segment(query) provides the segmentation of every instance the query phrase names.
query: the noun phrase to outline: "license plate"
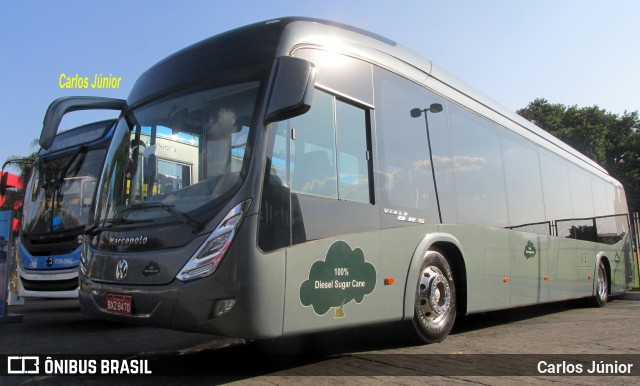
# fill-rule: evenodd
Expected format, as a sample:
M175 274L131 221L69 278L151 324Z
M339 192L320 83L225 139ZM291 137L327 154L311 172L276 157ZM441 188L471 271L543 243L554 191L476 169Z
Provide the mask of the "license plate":
M127 295L122 295L106 294L107 311L114 313L126 315L132 315L132 297Z

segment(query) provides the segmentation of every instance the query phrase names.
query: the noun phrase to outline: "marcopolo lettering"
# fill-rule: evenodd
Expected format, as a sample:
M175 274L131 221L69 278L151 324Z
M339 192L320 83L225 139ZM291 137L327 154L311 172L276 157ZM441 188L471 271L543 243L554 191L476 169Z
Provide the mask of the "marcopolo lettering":
M124 246L141 245L145 245L148 241L148 237L144 236L139 236L135 237L117 238L113 237L109 238L109 246Z

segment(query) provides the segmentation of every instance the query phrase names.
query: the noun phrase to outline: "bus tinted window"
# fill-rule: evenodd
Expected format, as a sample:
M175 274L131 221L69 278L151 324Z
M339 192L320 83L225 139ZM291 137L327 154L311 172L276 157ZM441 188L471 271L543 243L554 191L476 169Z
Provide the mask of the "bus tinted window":
M367 154L366 123L366 118L364 110L340 101L336 101L336 124L337 128L336 143L339 150L338 157L338 194L341 199L360 202L369 202L369 190Z
M625 239L624 238L628 232L628 220L626 215L609 216L596 218L597 242L610 245L614 245Z
M567 163L557 156L545 150L540 150L540 162L545 208L548 221L555 221L561 219L567 219L573 217L572 205L571 201ZM567 233L558 228L557 235L561 237L567 237Z
M407 210L411 216L419 217L428 223L439 223L439 218L427 137L425 116L412 117L410 111L415 108L425 109L435 102L446 106L444 99L413 83L388 72L378 69L376 73L377 82L376 105L376 114L378 125L378 146L382 171L380 177L385 208ZM455 195L453 191L452 164L449 149L449 134L446 110L439 113L424 112L428 121L435 169L441 207L444 221L455 221ZM386 225L407 225L394 220Z
M337 171L335 162L336 158L334 118L333 111L333 98L329 95L316 90L313 106L308 113L292 120L292 128L295 132L295 140L291 142L291 162L292 176L291 187L294 192L329 198L338 199L336 175Z
M511 229L522 228L521 230L537 233L549 234L549 226L546 222L538 157L538 152L535 145L513 134L508 134L503 137L502 145L503 150L509 214ZM524 225L541 224L540 228L533 226L523 228Z
M579 218L594 217L594 208L589 174L575 166L571 165L569 168L569 179L571 186L571 193L573 205L574 218Z
M315 90L313 108L306 114L291 120L291 125L295 136L290 148L291 154L290 160L292 192L328 198L360 202L369 202L370 196L366 133L366 114L365 110L346 103L320 90Z
M458 219L460 223L473 224L480 224L498 227L506 227L508 223L502 154L500 142L501 128L478 116L452 104L450 116L451 122L453 156L456 161L455 170L458 201Z
M590 176L593 199L594 208L596 217L603 216L609 216L615 213L614 209L613 194L610 199L607 190L611 187L603 181L598 179L594 176Z

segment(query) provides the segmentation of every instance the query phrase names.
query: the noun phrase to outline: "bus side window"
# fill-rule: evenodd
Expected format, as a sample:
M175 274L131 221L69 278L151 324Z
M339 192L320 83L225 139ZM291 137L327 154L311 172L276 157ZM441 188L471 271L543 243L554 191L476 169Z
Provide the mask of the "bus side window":
M427 223L439 223L439 216L434 183L436 178L443 219L445 222L455 220L455 196L452 173L453 163L449 151L449 133L447 109L447 101L427 89L380 68L376 68L376 94L377 146L380 163L379 173L382 208L404 211L410 216ZM415 108L426 108L435 102L445 107L443 112L424 112L428 121L433 156L429 152L425 116L413 117L409 112ZM384 215L383 220L383 227L405 226L410 223L396 220L397 216ZM431 170L437 171L435 180ZM434 161L433 170L431 163L432 157Z
M290 163L293 165L291 175L291 188L292 192L334 199L338 198L336 178L336 147L333 108L333 97L328 94L315 90L313 105L309 112L291 120L292 126Z
M308 113L292 120L291 161L291 186L292 192L327 198L368 203L370 202L369 160L368 160L366 111L319 90L315 90L313 107Z
M289 171L288 154L290 126L288 121L271 123L273 140L267 159L267 166L262 196L262 204L260 208L260 225L258 235L258 245L263 251L268 252L291 245L290 225L291 221L291 201L289 185Z
M258 242L263 251L269 251L311 240L352 232L371 230L379 228L379 215L373 203L373 193L372 164L369 135L369 111L319 90L315 90L313 106L307 114L282 122L274 123L271 127L273 139L267 160L267 174L265 178L261 209ZM354 226L354 219L359 219Z
M361 108L336 100L336 115L338 159L338 190L339 198L344 200L368 203L371 202L370 192L369 169L368 164L369 160L367 142L367 113Z

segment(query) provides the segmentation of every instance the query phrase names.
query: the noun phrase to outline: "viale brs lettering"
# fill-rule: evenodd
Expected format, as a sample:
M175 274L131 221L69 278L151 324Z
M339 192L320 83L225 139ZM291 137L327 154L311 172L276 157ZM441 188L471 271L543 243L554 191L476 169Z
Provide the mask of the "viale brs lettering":
M384 208L384 213L392 215L397 216L396 219L399 221L410 222L412 223L425 224L425 219L410 216L408 212L404 211L401 211L393 209Z

